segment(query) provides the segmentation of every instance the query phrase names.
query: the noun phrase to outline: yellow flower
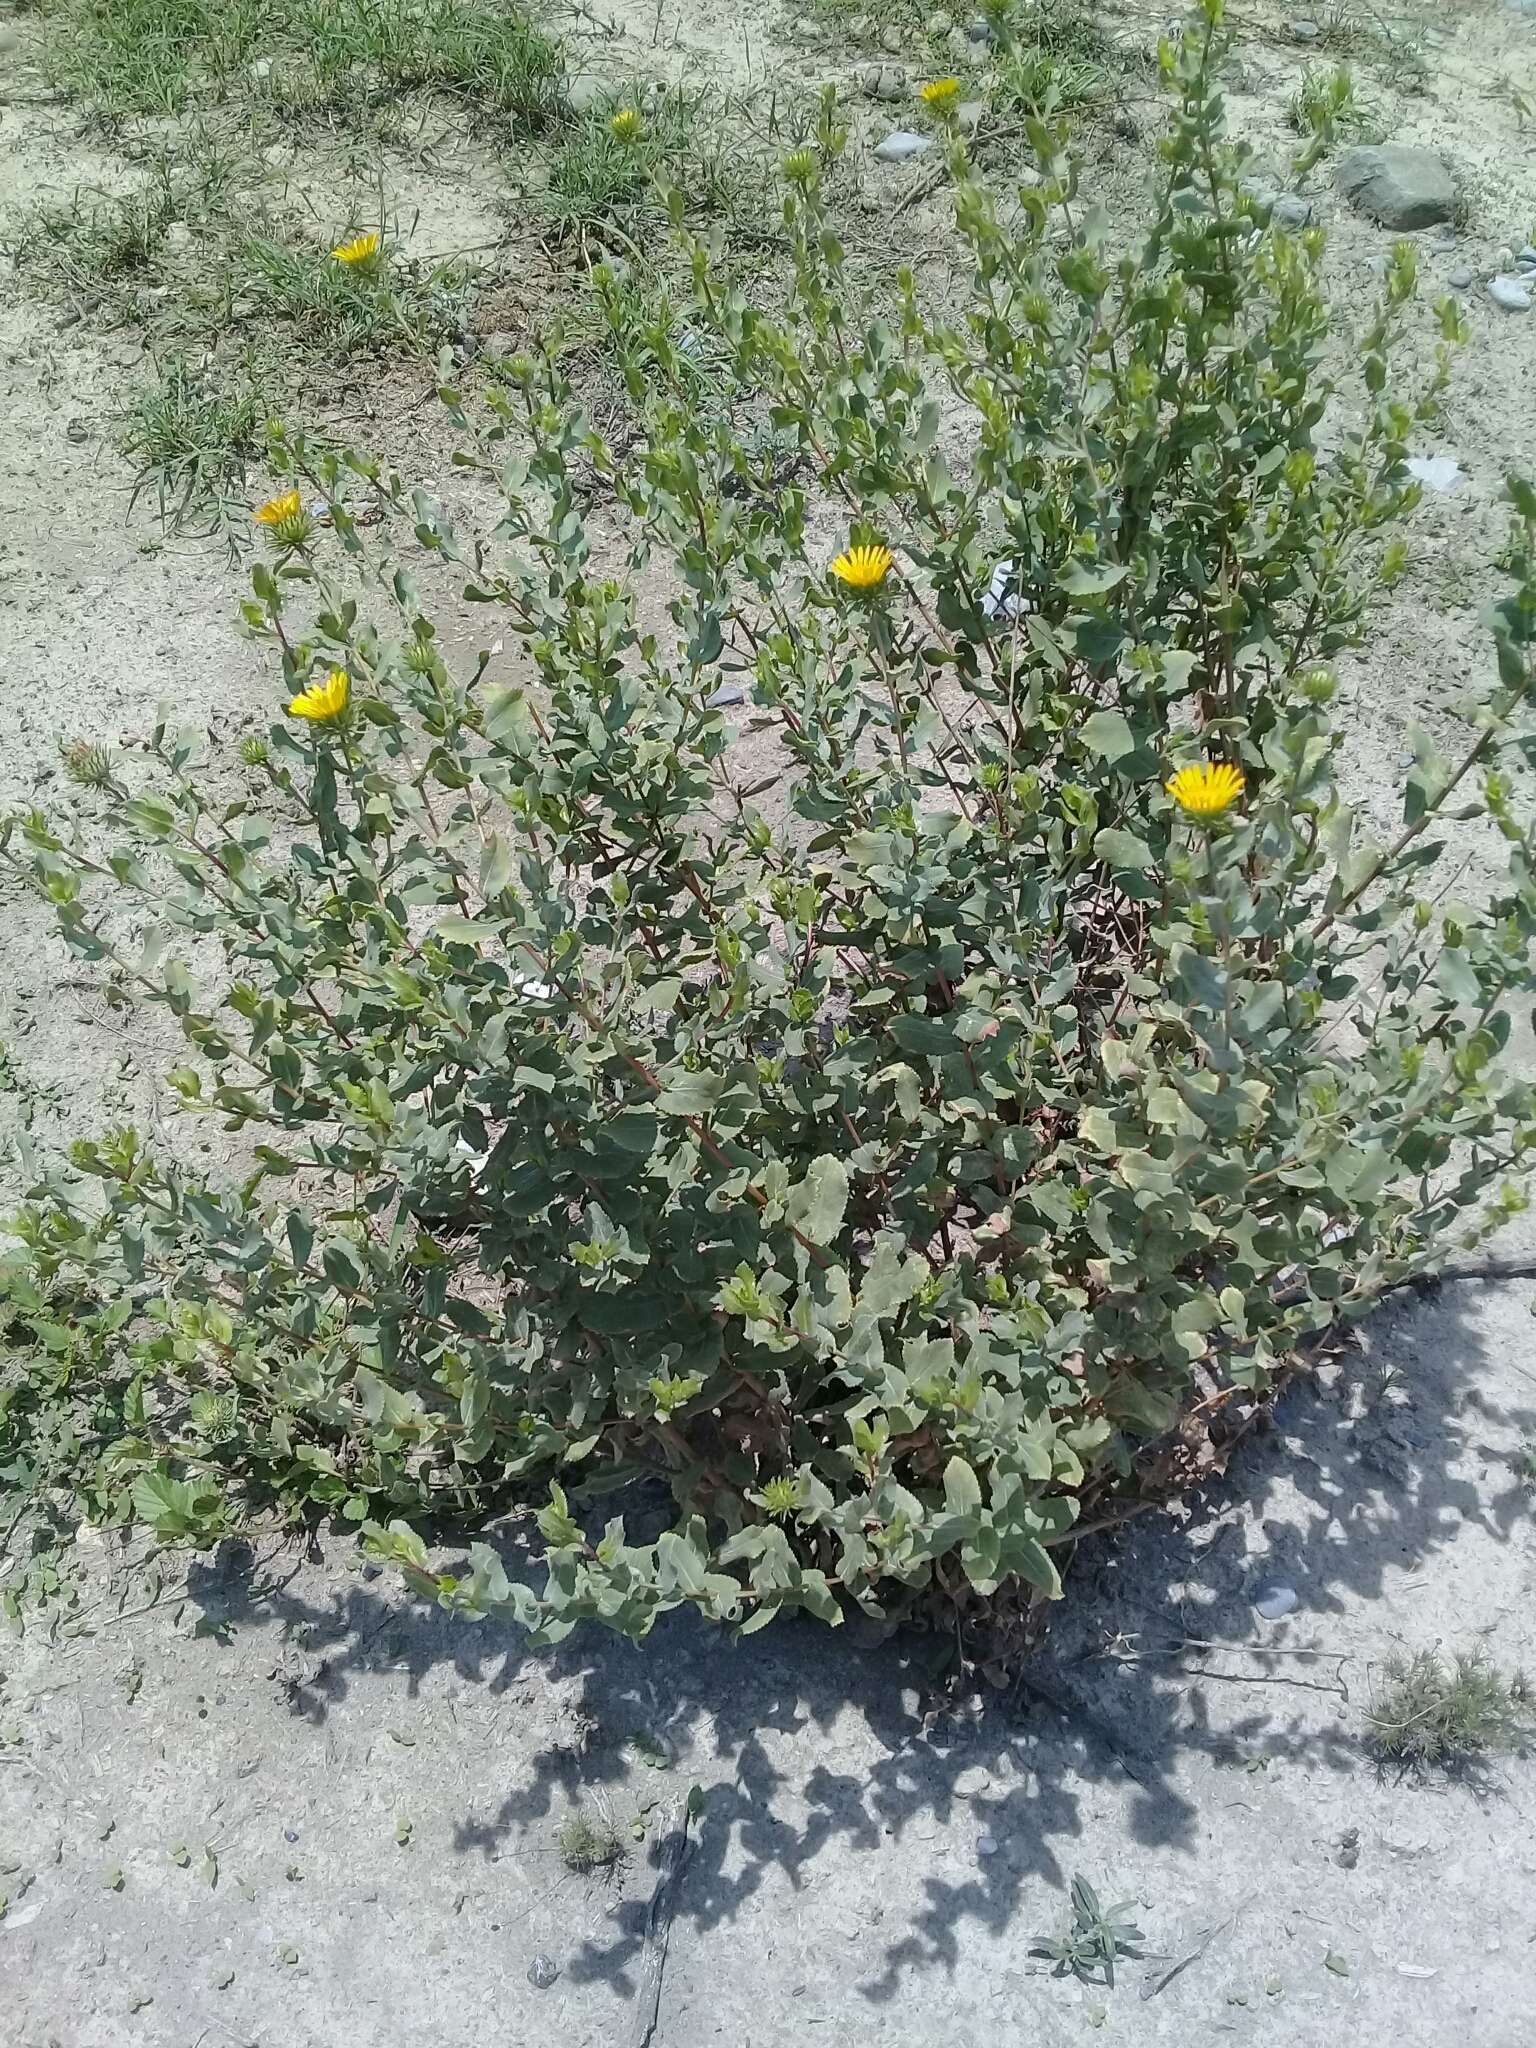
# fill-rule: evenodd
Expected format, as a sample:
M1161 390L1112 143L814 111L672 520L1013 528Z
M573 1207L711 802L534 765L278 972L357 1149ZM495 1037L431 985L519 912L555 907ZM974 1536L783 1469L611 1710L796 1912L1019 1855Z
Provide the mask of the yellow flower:
M349 268L359 268L369 265L379 253L380 238L377 232L368 232L357 236L333 248L331 254L336 261Z
M305 511L300 491L295 487L271 499L260 506L254 514L255 522L270 529L278 542L287 545L297 545L307 538L311 530L311 524Z
M890 550L882 544L866 544L853 547L836 558L831 565L832 573L850 589L858 591L873 590L881 585L891 569L893 558Z
M632 108L624 108L614 114L609 123L612 134L622 142L631 141L639 135L641 128L641 118L638 112Z
M952 76L932 80L922 86L920 93L922 100L930 106L941 111L949 108L958 96L959 80Z
M1167 791L1186 814L1197 819L1212 819L1221 815L1242 795L1246 781L1241 771L1232 764L1205 761L1180 768L1166 783Z
M290 714L318 723L334 721L347 709L350 693L349 677L343 669L333 669L323 683L312 684L289 703L288 708Z
M817 152L811 147L801 147L785 157L782 167L784 176L793 183L808 184L816 177L819 167Z

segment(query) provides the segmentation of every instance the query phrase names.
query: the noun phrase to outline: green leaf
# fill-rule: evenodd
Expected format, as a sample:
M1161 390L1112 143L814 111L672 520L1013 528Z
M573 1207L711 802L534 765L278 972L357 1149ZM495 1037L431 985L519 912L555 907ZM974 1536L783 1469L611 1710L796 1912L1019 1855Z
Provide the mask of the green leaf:
M714 1108L725 1088L725 1078L717 1073L676 1070L663 1078L663 1086L656 1105L661 1113L689 1117L705 1117Z
M977 1476L965 1459L957 1454L951 1457L946 1465L943 1477L945 1505L948 1512L957 1515L965 1515L981 1508L983 1496Z
M1111 764L1134 750L1136 743L1129 724L1122 712L1112 709L1104 709L1092 714L1079 729L1079 738L1087 750Z
M1146 842L1134 834L1119 828L1105 828L1096 835L1093 850L1096 858L1110 867L1126 871L1141 872L1156 866L1156 857Z
M1072 596L1089 596L1103 594L1117 587L1129 573L1128 567L1114 564L1092 564L1078 557L1070 562L1057 577L1058 586Z
M802 1182L790 1191L786 1201L786 1219L803 1236L819 1246L829 1244L841 1229L849 1197L849 1182L847 1172L840 1159L824 1153L812 1161Z

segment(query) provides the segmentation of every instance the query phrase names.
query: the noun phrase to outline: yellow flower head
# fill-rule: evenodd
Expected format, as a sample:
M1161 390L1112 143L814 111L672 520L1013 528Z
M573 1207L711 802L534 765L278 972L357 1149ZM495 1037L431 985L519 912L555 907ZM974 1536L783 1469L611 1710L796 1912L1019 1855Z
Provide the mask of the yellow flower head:
M815 149L808 147L800 147L785 157L782 167L784 176L792 183L809 184L816 177L819 167L819 159Z
M959 91L959 80L952 76L932 80L922 86L920 92L921 99L931 107L941 111L948 109L957 98Z
M882 544L866 544L853 547L836 558L831 565L832 574L851 590L866 591L878 588L884 581L892 566L893 558L890 550Z
M333 669L324 682L311 685L289 702L288 709L290 714L318 723L330 722L338 719L347 708L350 695L350 681L345 669Z
M1243 793L1246 782L1242 772L1232 764L1205 761L1186 766L1178 770L1166 784L1167 791L1186 814L1197 819L1214 819L1229 809Z
M310 526L300 491L295 487L271 499L260 506L254 514L255 522L272 530L274 536L280 543L294 545L308 537Z
M640 134L642 124L640 115L634 108L623 108L612 116L609 123L610 130L615 137L624 143L633 140Z
M351 270L367 266L377 257L380 246L380 238L377 232L369 232L357 236L333 248L331 254L336 261Z

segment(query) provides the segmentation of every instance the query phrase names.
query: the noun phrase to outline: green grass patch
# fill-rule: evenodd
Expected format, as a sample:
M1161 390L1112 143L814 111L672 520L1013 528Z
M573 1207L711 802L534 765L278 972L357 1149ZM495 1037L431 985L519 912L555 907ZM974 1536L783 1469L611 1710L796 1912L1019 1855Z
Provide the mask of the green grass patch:
M1531 1700L1523 1678L1503 1676L1481 1651L1444 1660L1437 1652L1424 1651L1391 1659L1385 1667L1384 1681L1367 1715L1372 1745L1385 1761L1410 1769L1438 1766L1467 1768L1516 1746L1531 1725Z
M243 485L247 463L259 451L273 403L265 384L248 371L234 389L222 388L213 372L195 370L183 356L172 356L157 364L154 382L137 393L127 404L119 420L118 446L138 466L133 501L149 493L156 500L163 525L178 531L202 523L207 531L228 530L229 500Z
M521 13L497 0L107 0L50 0L42 57L57 82L111 123L135 114L181 113L199 93L267 100L288 112L325 112L331 119L361 119L375 100L417 88L458 94L477 110L540 122L555 109L564 68L558 46Z

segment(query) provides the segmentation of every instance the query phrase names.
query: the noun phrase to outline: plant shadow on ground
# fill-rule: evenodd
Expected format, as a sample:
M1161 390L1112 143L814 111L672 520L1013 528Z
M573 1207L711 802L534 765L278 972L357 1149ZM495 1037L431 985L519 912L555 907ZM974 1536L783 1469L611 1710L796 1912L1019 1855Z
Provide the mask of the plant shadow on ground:
M956 1968L965 1923L997 1936L1014 1925L1034 1881L1064 1890L1100 1787L1127 1799L1128 1840L1142 1851L1198 1852L1201 1831L1193 1778L1200 1768L1252 1768L1255 1757L1341 1774L1372 1772L1365 1736L1369 1661L1393 1640L1388 1622L1363 1610L1389 1593L1396 1574L1427 1562L1470 1533L1504 1546L1531 1512L1517 1446L1536 1421L1536 1390L1469 1314L1471 1287L1454 1284L1389 1306L1368 1327L1368 1372L1356 1356L1331 1395L1299 1383L1278 1404L1272 1429L1241 1447L1230 1471L1187 1502L1187 1517L1149 1516L1114 1539L1092 1538L1070 1571L1064 1614L1014 1685L961 1712L941 1711L929 1677L933 1638L910 1635L874 1647L795 1619L737 1646L684 1615L669 1617L643 1646L585 1627L551 1651L532 1651L512 1629L403 1606L377 1583L353 1582L329 1601L304 1594L305 1569L252 1575L248 1549L193 1568L189 1590L212 1626L279 1627L303 1641L319 1668L292 1692L292 1710L322 1724L361 1674L404 1671L413 1695L436 1669L520 1700L530 1678L562 1686L595 1739L547 1741L493 1813L464 1813L454 1825L455 1848L488 1857L547 1823L567 1802L634 1779L634 1738L664 1745L674 1765L669 1790L697 1781L706 1791L677 1915L700 1933L732 1922L774 1871L798 1889L829 1842L873 1856L891 1841L967 1819L1005 1847L956 1877L930 1870L909 1926L885 1923L860 1990L876 2006L896 1998L907 1973ZM632 1992L646 1928L648 1878L635 1896L615 1900L604 1939L583 1943L564 1965L570 1977ZM1266 1647L1237 1658L1267 1630L1250 1601L1272 1579L1298 1587L1304 1633L1270 1629ZM1228 1536L1246 1529L1267 1541L1267 1553L1246 1563ZM1264 1703L1228 1716L1219 1705L1229 1681ZM1531 1292L1499 1289L1522 1322ZM816 1743L821 1759L802 1767L795 1739ZM1298 1657L1315 1624L1325 1649ZM1337 1398L1363 1386L1376 1400ZM1135 1640L1131 1657L1105 1649Z

